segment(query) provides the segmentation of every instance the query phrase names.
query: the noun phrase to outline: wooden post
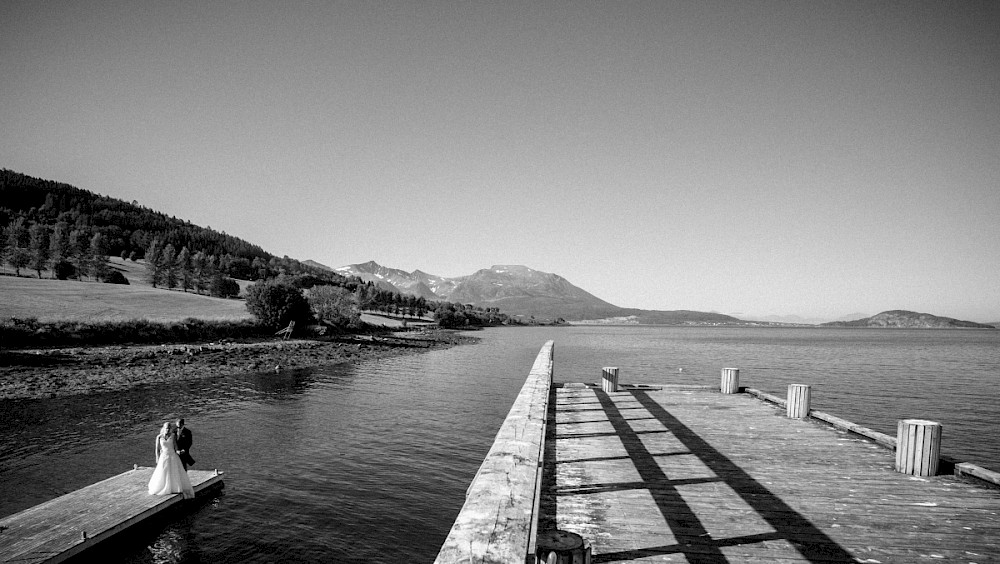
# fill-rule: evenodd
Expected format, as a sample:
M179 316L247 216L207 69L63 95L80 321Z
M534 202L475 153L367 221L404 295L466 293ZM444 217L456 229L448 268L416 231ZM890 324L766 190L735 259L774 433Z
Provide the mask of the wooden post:
M536 560L539 564L591 564L592 550L589 544L579 534L556 529L539 532L537 541Z
M788 418L804 419L809 416L811 397L811 386L802 384L789 384L787 393L786 412Z
M618 385L619 367L604 367L602 370L602 390L606 392L618 392Z
M726 394L734 394L739 393L739 368L723 368L721 371L721 393Z
M926 420L912 419L906 419L898 421L897 436L896 459L895 467L898 472L918 476L933 476L937 474L940 455L940 448L942 428L940 423Z

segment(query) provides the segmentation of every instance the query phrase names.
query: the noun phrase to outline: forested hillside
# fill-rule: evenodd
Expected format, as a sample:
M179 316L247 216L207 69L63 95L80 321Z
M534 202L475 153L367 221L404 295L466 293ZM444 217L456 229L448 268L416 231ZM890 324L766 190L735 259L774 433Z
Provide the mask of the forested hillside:
M381 289L356 277L349 277L284 256L279 258L244 240L149 209L138 204L104 196L63 183L40 179L0 168L0 257L19 277L31 272L39 278L78 279L128 284L118 272L108 266L108 256L145 263L148 283L154 286L234 298L240 291L235 279L254 281L278 280L301 289L323 286L340 286L350 297L350 308L363 311L381 311L390 315L421 316L432 310L441 325L457 326L499 324L508 318L491 307L489 311L467 305L432 301Z
M138 204L104 196L66 184L32 177L2 168L0 172L0 229L18 225L15 241L4 241L4 246L24 248L34 264L51 263L53 258L89 247L95 236L100 235L99 243L104 254L134 259L143 259L157 237L161 248L172 247L178 255L186 248L191 256L200 253L215 260L220 271L231 277L249 280L271 277L281 272L293 274L308 273L329 278L330 273L303 264L287 257L279 258L244 240L151 210ZM43 256L46 247L51 251L48 256Z

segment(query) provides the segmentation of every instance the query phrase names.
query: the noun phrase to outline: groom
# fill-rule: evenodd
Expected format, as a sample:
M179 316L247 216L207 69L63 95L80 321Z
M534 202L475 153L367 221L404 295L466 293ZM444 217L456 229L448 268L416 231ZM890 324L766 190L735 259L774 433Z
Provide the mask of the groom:
M195 461L190 455L189 450L193 441L192 432L185 426L183 418L179 418L176 422L177 430L177 452L186 471L189 466L195 465Z

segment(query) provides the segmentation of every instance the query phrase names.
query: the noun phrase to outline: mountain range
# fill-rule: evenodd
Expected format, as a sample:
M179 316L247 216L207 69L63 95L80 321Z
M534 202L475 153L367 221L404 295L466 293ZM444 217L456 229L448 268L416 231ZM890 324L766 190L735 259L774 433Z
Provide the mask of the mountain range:
M739 319L724 314L683 310L663 311L623 308L605 301L574 285L559 275L535 270L521 265L495 265L466 276L450 278L433 275L417 270L410 272L383 266L373 261L334 268L330 268L313 261L304 261L308 265L326 268L344 276L354 276L383 288L435 300L469 304L480 307L496 307L508 315L572 321L596 321L619 324L715 324L742 323Z
M901 310L886 311L870 317L860 313L849 315L832 322L822 323L817 319L809 319L793 316L755 318L751 321L720 313L683 310L661 311L618 307L574 285L560 275L540 271L521 265L495 265L469 275L450 278L429 274L420 270L411 272L383 266L373 261L332 268L313 261L303 261L307 265L328 270L344 276L353 276L386 290L409 294L431 300L468 304L485 308L494 307L511 316L534 317L539 320L562 320L594 324L637 325L727 324L736 325L815 325L833 327L936 328L992 328L991 325Z

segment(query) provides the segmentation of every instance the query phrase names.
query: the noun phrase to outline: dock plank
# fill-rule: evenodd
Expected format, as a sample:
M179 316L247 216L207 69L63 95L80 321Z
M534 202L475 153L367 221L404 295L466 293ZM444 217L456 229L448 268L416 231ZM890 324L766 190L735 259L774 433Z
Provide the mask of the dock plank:
M893 451L818 421L787 419L782 411L745 394L727 395L704 390L630 390L608 394L591 386L571 385L554 389L547 437L540 525L579 533L592 544L595 562L909 562L932 560L963 562L1000 562L1000 491L975 485L949 475L921 478L895 473Z
M181 495L153 496L148 494L147 485L153 471L151 467L138 467L9 516L0 519L0 561L24 563L61 562L106 539L132 525L161 512L184 500ZM223 473L212 471L188 470L196 495L221 483Z

